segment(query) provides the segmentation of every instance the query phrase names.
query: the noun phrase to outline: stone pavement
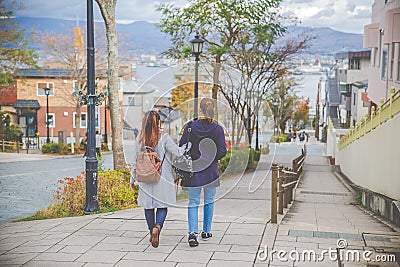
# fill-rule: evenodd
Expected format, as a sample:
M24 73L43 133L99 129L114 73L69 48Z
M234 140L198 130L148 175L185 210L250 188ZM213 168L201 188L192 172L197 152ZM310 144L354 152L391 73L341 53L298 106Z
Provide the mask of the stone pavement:
M363 251L372 251L372 255L368 258L375 259L377 254L387 256L400 251L400 233L387 226L355 205L354 195L338 179L334 174L326 158L318 156L307 156L304 169L305 173L301 179L297 189L294 203L278 227L272 250L283 250L288 253L293 250L301 253L307 250L315 251L317 258L321 259L322 251L331 248L336 250L337 246L343 246L343 266L367 266L367 261L360 257L360 261L352 261L353 257L348 257L349 261L346 261L346 251L354 250L361 255ZM270 262L270 266L338 266L337 261L332 261L326 254L323 261L316 262L304 261L292 261L282 262L276 258ZM368 266L399 266L393 262L370 262ZM285 259L289 259L288 254Z
M350 210L344 209L342 201L353 199L326 170L326 160L320 156L307 160L306 175L298 190L297 200L280 227L269 224L270 212L270 178L269 171L271 156L264 156L256 171L239 177L224 180L218 190L214 220L212 228L213 236L209 241L201 241L198 247L190 248L187 243L187 214L185 206L187 201L181 201L177 207L170 208L164 228L161 234L159 248L155 249L149 245L147 228L142 208L126 210L108 214L98 214L79 217L14 223L0 224L0 266L189 266L268 266L269 262L257 259L257 252L266 245L270 248L295 248L302 243L310 244L311 248L318 249L320 244L330 244L333 239L329 239L325 242L305 236L318 231L325 232L358 233L365 228L375 236L377 231L389 232L391 230L367 215L361 216L362 212L357 207L349 206ZM286 153L278 155L274 158L276 162L288 164L294 156ZM305 191L346 193L349 195L320 195ZM346 227L341 227L337 222L345 217ZM299 150L300 146L293 144L293 149ZM314 161L323 165L314 167ZM328 208L332 208L335 202L333 212L328 212ZM324 203L325 198L334 203ZM314 203L316 198L322 203ZM279 263L271 261L271 265ZM325 185L333 188L323 188ZM289 230L303 230L297 232Z

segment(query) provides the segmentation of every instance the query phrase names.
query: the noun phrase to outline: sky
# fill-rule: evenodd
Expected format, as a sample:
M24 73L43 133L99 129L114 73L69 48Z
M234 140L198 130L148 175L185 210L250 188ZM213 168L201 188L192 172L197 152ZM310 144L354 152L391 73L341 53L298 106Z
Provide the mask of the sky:
M301 22L300 26L321 27L329 27L339 31L355 33L362 33L364 25L369 24L371 20L371 6L375 0L283 0L282 4L283 10L283 14L296 16ZM16 12L16 16L33 17L44 17L79 20L85 20L86 16L86 1L82 0L15 0L24 6L24 8ZM143 21L158 22L160 15L156 10L156 5L160 3L171 3L177 6L182 6L187 5L188 0L117 0L116 16L118 23L130 23L134 21ZM94 0L94 6L95 18L101 20L101 15L97 5Z

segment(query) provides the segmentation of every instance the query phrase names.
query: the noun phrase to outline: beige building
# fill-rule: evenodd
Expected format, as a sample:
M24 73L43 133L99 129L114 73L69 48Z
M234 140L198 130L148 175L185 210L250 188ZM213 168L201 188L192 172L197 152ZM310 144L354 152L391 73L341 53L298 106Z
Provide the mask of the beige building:
M381 98L385 100L390 97L390 88L394 87L396 90L400 90L400 0L376 0L372 6L372 16L370 24L364 26L364 48L371 48L371 56L370 67L368 77L368 95L370 99L374 104L378 104Z
M369 100L367 95L368 85L368 77L370 62L370 57L371 53L369 50L363 51L341 52L334 55L337 62L337 76L339 87L339 91L341 95L341 103L339 106L340 118L345 118L345 121L351 122L354 125L360 121L369 111Z

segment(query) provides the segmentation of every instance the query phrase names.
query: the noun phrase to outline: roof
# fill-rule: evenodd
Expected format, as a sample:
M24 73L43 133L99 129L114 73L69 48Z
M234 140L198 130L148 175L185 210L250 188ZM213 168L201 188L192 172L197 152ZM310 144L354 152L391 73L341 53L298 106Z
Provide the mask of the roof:
M14 104L17 100L17 89L15 85L9 85L7 86L0 86L0 105L3 106L9 106Z
M125 121L123 123L123 129L129 131L134 131L135 129Z
M329 77L328 80L328 100L330 104L330 106L338 106L340 103L340 96L337 79L336 77Z
M361 96L362 101L366 103L369 103L370 101L370 100L367 93L362 93Z
M40 109L41 106L37 100L18 100L14 103L13 107L17 109L27 108L34 109Z
M36 69L31 68L27 69L19 69L16 71L16 75L18 76L36 78L45 77L50 78L54 78L71 77L72 75L72 71L71 69L61 68L48 68Z

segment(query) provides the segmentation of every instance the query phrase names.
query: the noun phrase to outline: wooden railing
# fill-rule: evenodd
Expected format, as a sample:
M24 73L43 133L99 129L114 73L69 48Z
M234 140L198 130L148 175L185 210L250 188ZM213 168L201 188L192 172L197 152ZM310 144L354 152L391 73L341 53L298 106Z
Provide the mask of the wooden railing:
M292 162L292 168L289 168L282 165L278 165L277 163L273 163L271 168L272 172L271 200L271 223L277 223L277 214L283 214L283 209L288 207L288 204L292 203L294 196L294 191L300 178L305 160L306 154L306 147L305 144L300 156L296 157Z
M339 140L338 149L341 150L356 140L362 137L383 123L387 121L400 112L400 89L396 93L394 88L391 89L390 98L384 103L382 98L380 101L380 104L377 112L373 106L371 110L371 115L367 114L365 119L361 119L360 123L353 127L352 125L348 134L344 136Z
M20 142L15 142L7 141L3 139L1 142L1 151L4 152L6 151L6 147L15 148L19 154L20 146L23 144Z

